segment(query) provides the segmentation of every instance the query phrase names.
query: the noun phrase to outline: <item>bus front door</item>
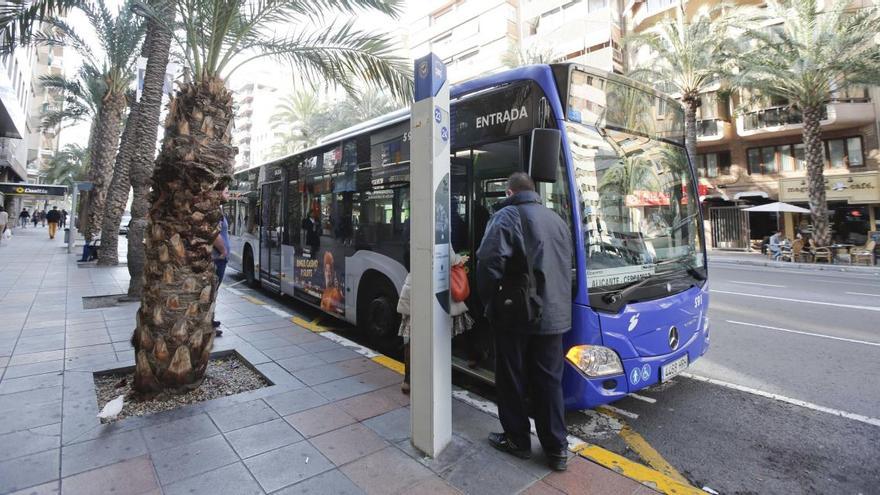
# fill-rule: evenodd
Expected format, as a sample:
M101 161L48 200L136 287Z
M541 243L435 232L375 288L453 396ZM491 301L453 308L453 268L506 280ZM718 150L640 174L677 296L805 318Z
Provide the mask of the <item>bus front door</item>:
M262 201L259 272L261 281L264 286L268 286L274 289L280 289L281 269L281 246L283 222L282 213L283 203L282 199L283 183L279 181L262 185Z

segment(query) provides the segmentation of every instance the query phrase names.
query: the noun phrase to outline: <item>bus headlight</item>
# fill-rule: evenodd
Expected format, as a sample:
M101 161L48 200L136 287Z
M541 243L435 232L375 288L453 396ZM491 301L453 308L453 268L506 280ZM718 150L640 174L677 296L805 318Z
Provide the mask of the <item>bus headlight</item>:
M605 376L623 373L623 366L616 352L609 348L601 346L585 345L580 345L570 348L565 357L575 366L591 377L596 377Z

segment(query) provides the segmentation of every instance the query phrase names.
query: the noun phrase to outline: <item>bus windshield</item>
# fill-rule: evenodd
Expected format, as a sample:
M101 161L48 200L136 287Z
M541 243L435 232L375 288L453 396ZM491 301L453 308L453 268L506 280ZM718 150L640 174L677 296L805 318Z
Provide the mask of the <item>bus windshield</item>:
M678 108L672 104L660 105L660 98L630 86L612 88L609 81L603 81L602 90L620 89L627 94L606 94L594 85L587 90L572 88L571 95L591 96L591 102L569 100L569 115L580 111L581 122L566 122L577 183L582 200L585 242L587 249L587 282L591 294L610 292L656 276L675 275L704 277L704 259L700 225L699 199L696 193L693 174L680 139L683 134ZM605 94L600 103L616 101L614 113L603 104L597 105L596 94ZM641 112L635 111L639 106L632 103L633 99L641 101ZM633 106L629 116L624 115L626 106Z

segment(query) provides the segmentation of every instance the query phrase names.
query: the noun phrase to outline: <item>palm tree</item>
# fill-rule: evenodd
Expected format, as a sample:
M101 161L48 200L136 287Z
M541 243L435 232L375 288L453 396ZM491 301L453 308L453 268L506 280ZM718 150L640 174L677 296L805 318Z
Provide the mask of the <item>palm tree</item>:
M94 121L99 112L102 98L106 91L106 86L99 70L89 65L84 65L78 70L75 78L69 78L63 75L42 75L39 80L42 87L58 90L62 95L62 104L59 108L49 109L41 114L41 127L46 128L54 128L63 124L71 125L86 120Z
M559 59L552 48L541 45L534 45L526 49L521 48L517 43L511 43L501 60L502 64L507 67L512 68L533 64L550 64Z
M129 154L121 153L120 159L130 158L129 168L132 191L131 219L128 235L128 267L130 279L127 297L131 299L140 299L143 293L145 257L144 244L144 235L148 220L147 215L149 208L153 169L156 152L156 144L166 72L169 59L172 33L164 21L160 21L152 17L148 17L146 35L144 43L147 62L144 75L141 99L135 107L126 125L133 128L130 145L133 151ZM163 19L172 18L174 14L174 6L166 0L150 0L151 11ZM125 147L126 143L122 143L121 148Z
M83 59L85 65L99 71L105 86L90 142L90 164L89 179L94 185L88 195L82 215L84 219L83 234L87 241L92 241L103 217L104 203L122 127L122 121L126 106L125 92L131 81L134 64L143 34L143 25L127 4L114 16L103 0L98 0L95 4L84 2L75 3L75 7L84 14L98 42L94 47L68 22L58 18L45 18L41 21L48 27L39 33L21 29L21 44L50 45L64 45L72 47Z
M629 36L624 40L633 52L647 47L651 56L646 59L645 64L632 70L629 75L636 79L649 81L666 93L678 95L685 107L685 143L690 164L696 163L696 111L700 104L700 94L706 91L730 71L730 39L727 33L728 18L720 14L718 9L698 14L687 20L683 2L678 8L676 17L665 17L653 28L645 32Z
M880 47L876 37L880 29L880 15L877 7L849 8L850 1L836 0L822 10L816 0L769 0L765 9L744 15L745 35L753 45L739 57L740 74L734 79L737 85L755 89L763 94L786 99L792 108L800 111L803 117L803 140L805 147L810 208L815 242L821 246L829 245L830 237L823 170L824 160L820 123L825 105L832 93L856 84L876 84L880 79Z
M85 179L88 166L89 154L88 150L76 144L68 144L63 148L55 153L41 171L45 176L46 182L52 184L64 184L71 188L73 187L76 181L80 181Z
M128 118L123 130L118 151L112 173L112 178L108 186L101 227L101 243L98 253L97 265L102 266L110 266L118 264L118 238L121 219L128 201L131 188L130 179L130 164L134 141L132 135L135 131L135 127L128 125L133 117L135 95L130 90L127 96L129 111Z
M223 79L252 60L270 56L292 63L307 77L335 83L353 93L358 78L384 85L400 98L408 96L411 86L408 63L393 56L393 46L386 37L356 30L351 23L321 23L341 10L351 14L366 8L397 16L402 3L394 0L285 1L277 0L177 0L175 7L187 63L187 76L169 105L164 137L154 170L152 199L145 241L145 285L132 341L136 355L135 390L142 395L195 388L202 382L215 335L210 322L218 288L210 248L219 231L220 209L223 188L230 182L235 150L231 143L233 98ZM279 25L291 30L286 34L278 34Z
M287 155L314 145L319 137L326 133L326 129L316 125L317 121L316 116L326 112L326 107L322 103L318 94L314 91L299 90L282 98L275 113L271 116L270 123L273 129L279 134L279 138L273 146L273 154L278 157Z

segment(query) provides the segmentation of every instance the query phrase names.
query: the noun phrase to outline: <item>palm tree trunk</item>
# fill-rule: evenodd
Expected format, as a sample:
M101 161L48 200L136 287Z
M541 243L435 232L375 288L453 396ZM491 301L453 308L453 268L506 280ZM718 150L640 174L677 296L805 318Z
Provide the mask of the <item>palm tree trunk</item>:
M818 246L826 246L830 244L830 235L827 208L824 172L824 154L820 128L821 106L803 108L803 139L805 146L805 157L807 164L808 193L813 229L813 238Z
M130 163L134 145L132 120L137 119L134 110L135 103L133 101L129 103L130 112L121 138L112 178L107 196L101 227L101 242L97 262L98 266L110 266L118 264L118 238L121 218L128 200L130 189Z
M691 167L696 167L697 145L696 118L696 112L699 102L698 96L684 99L685 109L685 144L687 156Z
M144 234L147 224L147 215L149 208L149 196L152 176L164 83L171 42L171 33L155 20L149 20L144 43L149 48L141 98L136 107L137 120L133 122L134 132L135 151L131 159L130 174L133 197L128 237L128 267L130 279L127 298L139 299L143 293L145 256L144 251ZM173 15L173 9L169 10L168 2L159 2L158 7L166 15Z
M219 233L220 208L223 188L231 181L235 149L231 144L232 95L220 78L206 77L201 81L184 84L170 104L163 142L154 173L150 220L145 243L146 265L144 275L146 283L137 317L137 327L132 339L136 354L135 390L147 396L164 390L185 390L198 387L203 379L213 342L214 330L211 324L217 288L211 249L214 240Z
M126 98L124 93L107 92L97 119L96 133L93 148L91 152L92 159L89 179L93 184L86 207L87 213L86 222L83 234L87 241L91 241L96 235L102 219L107 192L112 173L114 160L118 147L122 126L123 115L126 105Z

